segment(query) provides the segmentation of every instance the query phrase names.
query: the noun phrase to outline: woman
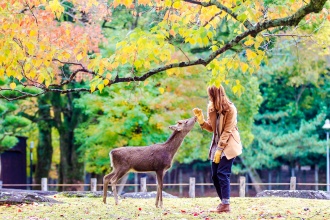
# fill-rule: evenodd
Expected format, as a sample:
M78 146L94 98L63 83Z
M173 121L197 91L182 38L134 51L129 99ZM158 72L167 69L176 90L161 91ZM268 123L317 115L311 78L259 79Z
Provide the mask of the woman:
M237 112L236 108L226 95L224 88L220 84L219 88L213 86L208 88L209 102L207 112L207 118L206 122L201 109L194 108L193 111L201 127L201 128L213 133L213 137L211 143L209 153L209 159L212 160L212 179L218 195L221 201L217 208L210 211L219 213L226 212L230 212L230 178L232 166L235 157L242 153L242 147L239 134L237 127Z

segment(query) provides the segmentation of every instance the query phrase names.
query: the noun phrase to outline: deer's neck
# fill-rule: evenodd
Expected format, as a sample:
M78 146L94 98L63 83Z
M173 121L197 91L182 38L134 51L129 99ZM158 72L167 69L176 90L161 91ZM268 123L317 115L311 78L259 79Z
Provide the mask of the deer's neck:
M164 144L170 151L173 157L182 143L184 139L187 134L186 132L182 132L174 131L172 134Z

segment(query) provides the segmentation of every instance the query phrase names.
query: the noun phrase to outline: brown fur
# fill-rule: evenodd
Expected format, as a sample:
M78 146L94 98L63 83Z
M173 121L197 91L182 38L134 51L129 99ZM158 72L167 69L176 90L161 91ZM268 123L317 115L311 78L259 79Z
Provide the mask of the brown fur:
M116 190L116 183L128 172L155 172L157 177L157 184L158 182L156 201L156 207L162 207L162 198L163 178L166 172L171 166L173 157L183 141L183 140L193 127L196 121L196 117L185 120L181 120L175 125L169 127L174 131L167 141L161 144L155 144L143 147L123 147L115 149L110 152L111 163L113 167L113 171L109 174L105 175L103 179L103 187L104 193L103 198L103 202L106 203L108 184L111 183L116 205L118 203L118 196Z

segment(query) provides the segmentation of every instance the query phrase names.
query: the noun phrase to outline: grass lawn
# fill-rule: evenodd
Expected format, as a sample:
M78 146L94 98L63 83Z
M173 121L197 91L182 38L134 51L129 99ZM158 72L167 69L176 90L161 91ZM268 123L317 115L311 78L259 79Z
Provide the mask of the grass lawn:
M216 207L219 202L218 198L195 198L197 199L181 198L176 199L170 198L164 198L164 208L158 208L154 207L155 199L122 199L119 205L115 206L113 197L108 198L108 204L104 205L101 198L67 198L56 194L55 199L63 203L60 204L42 204L4 205L0 206L0 219L28 219L32 220L43 219L120 219L124 220L133 219L206 219L288 219L322 219L326 220L330 219L330 200L317 200L290 198L231 198L231 204L232 212L228 214L214 214L207 211L211 208Z

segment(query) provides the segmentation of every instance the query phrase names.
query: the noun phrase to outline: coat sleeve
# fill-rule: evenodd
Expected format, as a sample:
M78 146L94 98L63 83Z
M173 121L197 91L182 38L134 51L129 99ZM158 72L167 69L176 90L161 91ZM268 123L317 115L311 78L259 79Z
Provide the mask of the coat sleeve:
M210 116L210 112L211 112L215 111L214 107L212 107L214 106L209 104L207 108L207 119L208 120L204 121L203 125L201 125L201 128L207 130L205 131L213 132L212 126L211 125Z
M205 131L213 132L213 131L209 117L209 113L208 116L208 117L206 121L205 120L202 126L201 124L201 128L207 130Z
M226 113L228 114L224 122L223 131L221 134L219 141L219 146L223 145L225 146L228 141L229 138L232 133L232 132L235 128L237 124L237 111L235 106L232 106L228 112Z

